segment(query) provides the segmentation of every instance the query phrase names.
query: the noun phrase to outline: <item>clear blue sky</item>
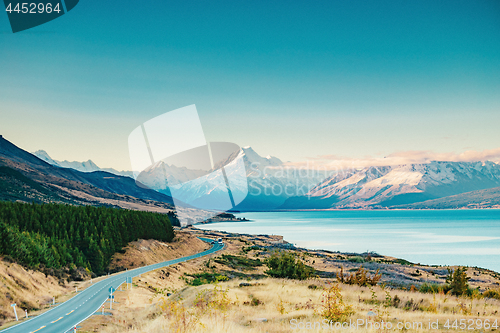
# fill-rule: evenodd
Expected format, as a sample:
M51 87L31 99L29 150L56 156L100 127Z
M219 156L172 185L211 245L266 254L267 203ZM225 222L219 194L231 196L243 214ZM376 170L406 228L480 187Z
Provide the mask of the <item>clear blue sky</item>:
M331 154L350 157L379 156L405 150L427 150L458 153L468 150L500 148L500 1L494 1L221 1L99 1L81 0L76 8L55 21L12 35L6 13L0 13L0 134L29 151L44 149L55 159L83 160L92 159L100 166L129 169L127 136L137 125L164 112L196 103L208 140L213 141L231 141L243 146L250 145L261 155L271 154L286 160L298 161L318 155Z

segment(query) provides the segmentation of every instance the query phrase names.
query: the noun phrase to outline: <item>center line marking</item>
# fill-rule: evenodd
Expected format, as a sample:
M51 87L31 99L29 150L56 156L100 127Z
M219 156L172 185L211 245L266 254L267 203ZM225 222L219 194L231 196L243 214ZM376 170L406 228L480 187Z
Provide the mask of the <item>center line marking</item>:
M71 311L70 312L65 315L68 315L70 314L75 311L73 310Z
M37 332L38 331L46 327L47 326L43 326L38 329L32 332L29 333L32 333Z
M51 322L52 323L54 323L58 321L64 317L60 317L60 318L56 320Z

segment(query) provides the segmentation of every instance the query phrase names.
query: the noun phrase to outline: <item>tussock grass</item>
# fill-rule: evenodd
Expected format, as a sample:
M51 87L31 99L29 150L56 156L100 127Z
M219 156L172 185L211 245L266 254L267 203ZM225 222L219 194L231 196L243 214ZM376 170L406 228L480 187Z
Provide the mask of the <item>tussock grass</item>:
M136 311L124 320L128 325L111 324L99 331L112 333L125 332L259 332L282 332L301 331L292 329L291 320L298 322L322 322L322 296L330 285L321 280L296 281L284 279L267 278L240 287L242 281L236 280L207 285L187 287L169 297L156 298L154 305L143 311ZM446 320L465 319L499 319L500 301L486 298L477 299L463 298L441 294L426 294L401 290L385 289L379 286L367 287L339 284L344 302L352 309L353 315L347 318L355 322L360 319L374 323L384 321L395 325L399 322L422 322L424 329L409 329L404 332L424 332L429 322L439 320L440 329L432 332L445 332L454 331L442 327ZM342 330L346 332L381 332L374 327ZM336 331L317 328L302 331L313 332ZM369 311L373 312L375 316L368 316Z

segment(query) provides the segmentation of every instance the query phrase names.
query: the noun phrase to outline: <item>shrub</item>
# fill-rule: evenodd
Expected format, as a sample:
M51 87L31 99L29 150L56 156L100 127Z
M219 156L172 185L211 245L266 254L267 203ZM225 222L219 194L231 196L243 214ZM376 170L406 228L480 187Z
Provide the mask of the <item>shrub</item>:
M166 318L170 319L169 323L171 331L176 332L187 332L195 328L199 322L199 318L196 314L195 309L191 308L185 307L181 299L175 301L171 300L167 301L165 298L160 306Z
M273 277L295 279L304 280L309 278L313 275L314 269L306 265L299 259L293 253L284 251L285 252L276 252L271 255L265 262L269 269L265 273Z
M419 287L419 291L422 293L433 293L431 294L440 293L444 291L443 286L442 286L438 284L434 284L424 283Z
M247 253L253 250L254 251L258 251L262 249L258 246L254 245L253 246L245 247L242 248L242 252L246 254Z
M398 264L403 265L413 266L414 264L404 259L398 259L394 260L394 263Z
M365 261L365 259L363 257L359 256L353 256L355 257L351 257L347 260L350 262L357 263L364 263Z
M186 280L186 281L189 285L196 286L212 283L220 281L227 281L228 277L227 276L216 273L211 273L203 272L205 273L187 274L186 275L193 278L192 280Z
M500 300L500 289L496 290L488 290L483 293L483 296L486 298L494 298Z
M216 262L230 267L234 269L250 270L256 267L264 265L260 259L252 259L241 256L227 255L223 254L221 257L214 260Z
M351 306L344 303L340 287L337 285L331 285L331 287L325 290L322 295L321 305L321 309L319 313L322 317L330 321L335 322L344 322L350 316L354 313Z
M381 278L382 274L377 270L375 274L370 277L367 270L360 266L357 271L351 274L344 275L343 266L341 267L340 273L337 274L337 278L339 282L346 284L353 285L355 284L361 286L369 286L367 285L375 286Z

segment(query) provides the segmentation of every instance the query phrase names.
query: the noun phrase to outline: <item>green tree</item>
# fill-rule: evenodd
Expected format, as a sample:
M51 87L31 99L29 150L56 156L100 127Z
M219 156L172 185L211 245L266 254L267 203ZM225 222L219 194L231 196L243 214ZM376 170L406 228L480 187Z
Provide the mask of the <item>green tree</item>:
M465 267L459 267L455 270L448 269L448 275L446 279L446 283L448 283L450 290L453 295L460 296L469 293L469 287L468 280L471 278L467 276Z

